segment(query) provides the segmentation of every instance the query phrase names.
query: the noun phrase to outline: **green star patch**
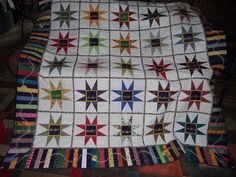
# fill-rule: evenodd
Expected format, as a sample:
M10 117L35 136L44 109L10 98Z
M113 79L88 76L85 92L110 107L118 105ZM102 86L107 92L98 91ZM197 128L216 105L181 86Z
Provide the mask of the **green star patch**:
M129 41L124 40L120 42L121 47L124 48L130 48L130 44Z
M53 99L57 99L58 100L62 99L62 90L51 90L51 98Z
M121 22L125 22L129 21L129 16L128 12L124 12L120 13L120 20Z

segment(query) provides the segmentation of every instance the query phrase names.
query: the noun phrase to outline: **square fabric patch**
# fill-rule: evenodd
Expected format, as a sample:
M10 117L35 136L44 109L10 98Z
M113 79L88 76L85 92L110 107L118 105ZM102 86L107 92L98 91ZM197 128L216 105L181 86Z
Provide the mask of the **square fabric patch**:
M118 3L78 2L62 1L64 2L53 1L51 15L51 30L46 49L44 53L38 78L39 86L38 116L33 148L47 147L58 148L99 148L139 147L163 145L175 140L183 144L203 146L207 146L207 129L212 106L212 96L209 81L212 74L206 49L206 41L203 28L198 16L187 6L180 4L174 8L173 4L161 4L129 3L122 2Z

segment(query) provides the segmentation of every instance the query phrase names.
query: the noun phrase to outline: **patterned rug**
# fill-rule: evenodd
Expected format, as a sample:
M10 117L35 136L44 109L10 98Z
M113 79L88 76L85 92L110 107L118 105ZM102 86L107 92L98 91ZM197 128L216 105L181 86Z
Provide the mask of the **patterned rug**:
M105 2L69 1L46 3L42 1L40 5L48 11L43 12L38 18L29 41L25 46L20 55L17 82L16 115L14 132L10 148L3 164L3 168L92 168L121 167L172 163L184 153L190 161L223 167L232 167L232 161L226 146L226 134L225 123L212 91L212 84L224 66L224 55L226 55L226 45L224 33L206 24L188 4L179 3L165 4L138 2L119 2L111 1Z

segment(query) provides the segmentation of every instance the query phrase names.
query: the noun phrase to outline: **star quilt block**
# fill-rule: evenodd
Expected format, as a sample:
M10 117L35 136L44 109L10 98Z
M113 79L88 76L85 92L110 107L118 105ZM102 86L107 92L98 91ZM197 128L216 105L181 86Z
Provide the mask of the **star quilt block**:
M72 134L73 118L73 114L65 113L53 113L47 112L49 113L43 112L39 112L38 116L39 115L38 119L36 132L35 136L34 147L62 147L71 147L72 139Z
M144 112L156 114L164 113L170 111L175 111L176 107L177 99L179 94L180 88L180 84L177 82L171 82L171 83L167 81L158 81L151 79L147 82L146 102L146 111Z
M111 90L111 111L114 112L136 112L143 113L144 109L144 85L142 80L131 80L123 79L125 80L117 79L113 79L115 80L111 80L112 85Z
M77 2L70 2L72 3L67 2L64 2L60 3L55 3L52 9L51 18L51 28L56 30L61 29L78 29L79 23L78 25L79 13L79 3Z
M43 71L41 73L43 77L50 77L50 75L53 75L58 77L63 76L68 76L68 77L72 75L74 66L75 66L76 56L68 56L58 55L47 52L46 51L44 56L45 60L41 63L41 69L39 70Z
M39 110L49 111L50 112L52 110L58 112L68 112L72 111L72 108L74 104L73 97L72 84L73 84L71 79L67 80L68 79L44 79L40 78L39 82L41 82L41 84L39 88Z
M185 78L191 78L203 77L207 79L210 79L212 76L212 70L208 63L208 56L203 53L197 54L199 53L195 54L185 55L185 57L181 56L175 56L175 60L178 61L177 66L179 74L179 77L184 79Z
M139 23L137 22L138 20L138 14L137 10L138 10L136 6L130 6L126 4L121 4L118 6L111 4L110 8L111 12L110 18L111 22L110 25L111 29L130 30L138 30L139 26L138 28Z
M85 3L81 3L80 22L80 26L83 28L91 28L108 29L108 22L109 15L108 8L109 8L107 4L91 3L93 4Z
M142 123L143 118L141 114L134 114L136 115L128 114L123 115L121 114L115 114L111 116L113 117L110 121L110 143L111 147L116 147L135 146L142 146L143 144L142 136L143 132L143 121Z
M209 115L205 114L188 113L188 114L179 113L176 122L174 129L175 130L175 134L180 140L182 142L186 144L194 145L198 144L200 146L206 146L207 142L207 131L209 120Z
M166 20L169 18L169 14L167 9L165 5L163 4L162 6L161 3L158 7L156 6L146 6L146 8L143 8L139 9L140 13L140 29L155 29L157 28L169 26L169 20Z
M201 25L196 25L192 26L188 25L176 25L178 26L173 26L172 32L173 40L173 49L175 54L186 53L198 52L202 52L205 51L206 43L204 42L204 38L203 29Z
M137 58L129 57L112 57L111 60L111 77L117 77L128 78L132 77L139 78L144 78L143 68L142 63L141 61L136 59Z
M204 81L197 79L193 80L183 80L181 83L183 91L180 93L179 100L184 104L179 104L178 106L178 110L184 111L189 110L198 110L199 112L203 112L207 113L211 110L212 104L212 94L206 80Z
M102 78L107 76L108 74L109 76L109 66L108 57L94 56L89 57L89 58L86 56L79 56L77 59L76 68L74 72L74 76L77 77L100 77Z
M73 147L107 147L108 145L108 116L105 114L88 114L90 115L82 114L76 114L74 118L74 122Z
M47 52L48 52L61 55L75 55L77 54L78 38L78 31L76 30L71 30L67 31L63 30L64 31L52 31L47 47Z
M144 137L144 141L146 145L151 145L156 143L161 144L165 144L173 140L174 139L174 135L172 127L173 127L173 123L174 115L173 113L166 113L168 114L150 115L147 114L145 118L144 131L145 136Z
M108 110L108 91L108 81L107 81L103 79L95 80L97 79L74 79L75 97L75 112L86 112L84 111L93 112L107 112Z
M142 42L141 41L142 49L142 55L145 56L163 56L170 55L172 52L170 36L170 31L168 27L164 28L163 28L155 30L154 29L148 32L147 31L143 31L141 34Z
M169 6L168 8L169 10L172 23L173 24L185 23L190 24L197 24L201 23L201 19L199 17L195 12L193 8L189 5L178 2L177 4L176 2L176 6Z

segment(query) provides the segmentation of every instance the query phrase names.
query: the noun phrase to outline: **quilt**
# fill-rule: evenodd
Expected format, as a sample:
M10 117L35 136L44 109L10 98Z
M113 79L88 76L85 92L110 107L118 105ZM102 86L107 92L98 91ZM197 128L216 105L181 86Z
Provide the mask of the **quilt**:
M232 163L226 144L226 132L224 119L214 97L213 88L214 78L218 76L224 65L224 56L227 52L224 32L215 29L201 18L199 13L186 3L150 3L139 1L123 1L107 0L101 1L53 0L52 2L44 1L39 1L42 12L37 19L31 36L19 57L19 64L17 82L16 113L14 133L12 139L11 146L5 158L2 168L91 168L122 167L140 165L163 164L176 160L181 154L185 154L190 161L209 164L215 166L230 167Z

